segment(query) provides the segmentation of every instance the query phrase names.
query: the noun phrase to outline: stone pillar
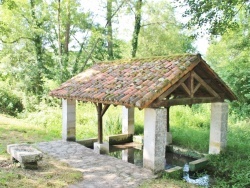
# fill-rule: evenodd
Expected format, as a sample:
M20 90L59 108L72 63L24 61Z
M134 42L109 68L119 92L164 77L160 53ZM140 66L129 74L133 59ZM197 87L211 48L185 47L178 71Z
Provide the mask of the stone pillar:
M122 160L125 161L129 162L130 163L134 164L134 148L128 148L124 150L122 150Z
M166 109L161 108L155 109L150 108L146 108L145 110L144 108L144 138L143 159L143 166L146 168L150 169L155 173L159 172L165 169L165 157L166 135Z
M98 143L100 142L95 142L94 145L94 152L98 153L99 154L108 154L109 152L109 143L108 142Z
M211 114L210 133L209 153L210 154L218 154L223 150L225 149L226 145L227 126L228 116L228 104L226 103L221 103L217 102L219 103L212 103L211 106Z
M76 101L74 100L62 99L62 113L63 118L62 125L62 139L65 141L75 141L76 139Z
M122 108L122 133L125 134L134 134L134 108L126 108L124 105Z

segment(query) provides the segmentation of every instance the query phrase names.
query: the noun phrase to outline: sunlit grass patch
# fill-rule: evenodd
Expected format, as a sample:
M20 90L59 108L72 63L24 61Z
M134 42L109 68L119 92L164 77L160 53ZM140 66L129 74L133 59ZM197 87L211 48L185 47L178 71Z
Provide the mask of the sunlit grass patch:
M48 187L64 187L72 183L82 180L83 176L82 172L76 170L69 167L67 164L59 162L45 155L42 161L38 162L38 170L29 170L20 168L19 165L15 164L8 160L0 160L0 187L35 187L33 188L39 187L43 188Z
M33 126L25 121L24 120L8 117L9 116L0 115L0 178L0 187L14 187L35 187L64 187L69 184L73 183L82 179L82 173L69 167L69 166L63 163L57 161L45 155L42 161L38 162L38 170L29 170L20 168L18 164L13 164L9 159L11 157L7 154L6 149L8 144L21 143L34 143L42 141L46 141L56 139L60 139L55 137L53 132L48 132L45 127L39 125Z

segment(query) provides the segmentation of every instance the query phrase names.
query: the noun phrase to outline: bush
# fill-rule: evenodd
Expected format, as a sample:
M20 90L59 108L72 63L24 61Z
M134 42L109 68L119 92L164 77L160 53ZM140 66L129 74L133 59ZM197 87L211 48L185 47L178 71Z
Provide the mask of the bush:
M10 115L15 116L23 110L23 105L20 98L9 90L5 88L0 88L0 113L4 113Z

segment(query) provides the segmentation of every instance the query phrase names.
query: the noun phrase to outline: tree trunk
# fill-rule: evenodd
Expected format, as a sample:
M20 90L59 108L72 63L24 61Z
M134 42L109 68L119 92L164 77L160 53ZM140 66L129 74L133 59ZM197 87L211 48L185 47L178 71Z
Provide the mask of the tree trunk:
M35 77L34 75L33 79L32 90L38 97L38 99L39 101L43 92L43 88L42 73L44 71L43 52L44 52L43 45L42 37L40 34L34 33L33 39L32 39L35 45L36 58L37 64ZM35 25L37 28L41 28L42 24L43 23L39 22L36 16L35 11L35 1L33 0L30 1L31 9L31 14L32 18L34 21Z
M138 39L141 26L141 16L142 4L142 0L137 0L135 10L135 22L133 34L132 43L132 57L136 57L136 54L138 46Z
M58 0L57 20L58 22L58 60L61 71L59 72L61 72L60 79L62 83L63 80L63 73L62 58L62 53L61 38L61 0Z
M70 1L67 1L66 7L67 11L66 9L67 13L66 24L65 38L64 51L64 52L67 57L68 57L69 50L70 34L71 20L70 5Z
M108 59L110 60L114 59L113 48L113 40L112 25L112 1L114 0L107 0L107 36L108 52Z

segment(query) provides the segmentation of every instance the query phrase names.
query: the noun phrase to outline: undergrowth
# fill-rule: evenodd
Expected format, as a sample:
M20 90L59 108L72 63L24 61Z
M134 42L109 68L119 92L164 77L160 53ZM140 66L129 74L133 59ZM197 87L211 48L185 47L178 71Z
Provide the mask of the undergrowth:
M250 120L246 119L243 121L233 115L229 115L227 151L219 155L209 155L210 160L209 167L210 174L215 181L212 187L250 187L250 165L250 151L249 153L250 133L249 128ZM208 153L209 145L210 110L210 104L204 104L200 105L193 105L192 108L185 106L170 107L170 128L173 138L173 144L192 150L195 150L204 153ZM50 107L41 105L38 111L26 114L26 121L33 125L37 129L41 128L51 136L52 135L59 139L61 134L62 114L60 105L55 107ZM93 137L97 137L97 113L94 105L90 103L79 103L77 106L77 118L76 133L77 140L80 140ZM103 127L104 136L122 133L121 132L121 118L122 108L111 106L104 116L104 129ZM143 126L144 112L137 109L135 111L135 134L143 134Z

